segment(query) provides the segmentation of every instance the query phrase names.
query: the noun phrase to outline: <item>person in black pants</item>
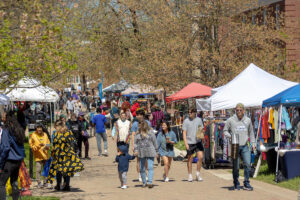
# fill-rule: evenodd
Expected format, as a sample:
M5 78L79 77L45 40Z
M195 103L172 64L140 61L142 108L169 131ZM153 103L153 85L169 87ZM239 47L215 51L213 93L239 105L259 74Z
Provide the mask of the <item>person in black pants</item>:
M0 199L6 199L6 183L9 178L11 183L12 189L12 199L17 200L19 197L18 179L19 171L22 162L25 156L24 142L25 140L25 130L21 127L13 113L9 113L6 117L6 120L3 129L0 129L0 141L1 139L0 146Z
M84 113L80 112L79 115L79 119L78 119L80 127L81 133L81 135L79 137L79 144L78 144L80 152L79 157L82 157L82 142L84 143L85 149L85 159L91 160L90 159L89 155L88 157L89 147L89 143L88 138L87 131L89 128L89 123L85 120L84 115Z
M82 140L81 129L80 124L76 116L77 115L73 113L71 116L71 119L68 120L67 125L68 129L72 132L76 140L77 144L77 145L74 146L75 151L79 156L80 158L81 156L81 148L82 144L81 146Z

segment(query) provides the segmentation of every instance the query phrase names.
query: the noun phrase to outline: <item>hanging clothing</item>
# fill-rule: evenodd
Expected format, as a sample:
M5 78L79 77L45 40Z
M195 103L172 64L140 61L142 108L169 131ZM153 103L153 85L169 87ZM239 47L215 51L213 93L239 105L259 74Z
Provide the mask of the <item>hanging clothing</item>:
M264 139L268 139L270 137L269 126L269 111L267 110L263 113L262 122L262 138Z
M272 107L269 112L269 122L271 125L271 129L275 129L274 117L273 112L274 114L274 110Z
M286 123L285 124L286 130L290 130L292 128L290 120L289 114L286 108L287 107L281 107L283 108L282 111L282 122Z

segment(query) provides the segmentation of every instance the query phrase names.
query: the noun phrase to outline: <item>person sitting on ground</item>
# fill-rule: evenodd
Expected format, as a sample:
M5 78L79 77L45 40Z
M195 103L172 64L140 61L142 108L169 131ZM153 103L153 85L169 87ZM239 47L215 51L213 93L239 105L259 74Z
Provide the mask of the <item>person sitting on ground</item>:
M121 187L122 189L126 189L127 187L127 174L129 167L129 161L135 159L135 156L132 156L128 154L128 149L126 145L120 145L118 148L118 153L115 160L118 164L118 166L119 178L121 183Z
M48 179L44 180L44 184L42 184L41 179L41 173L46 163L49 158L50 141L49 140L47 134L43 132L43 126L40 124L39 123L36 127L36 131L34 132L30 135L29 144L34 156L36 167L36 179L38 183L38 188L41 188L47 184L47 180Z

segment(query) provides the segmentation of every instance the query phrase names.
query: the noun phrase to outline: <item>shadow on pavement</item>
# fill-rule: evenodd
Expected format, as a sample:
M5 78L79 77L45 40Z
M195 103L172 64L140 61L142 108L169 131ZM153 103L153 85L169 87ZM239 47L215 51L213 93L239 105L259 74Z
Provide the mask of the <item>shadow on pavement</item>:
M154 181L161 182L166 182L163 180L156 180ZM176 182L176 181L172 179L173 180L169 180L169 182Z
M133 186L137 188L142 188L142 184L138 185ZM153 188L157 186L159 185L153 184ZM147 188L149 187L144 187Z
M222 189L226 189L230 191L233 191L234 189L234 187L232 186L227 187L229 186L225 187L221 187Z

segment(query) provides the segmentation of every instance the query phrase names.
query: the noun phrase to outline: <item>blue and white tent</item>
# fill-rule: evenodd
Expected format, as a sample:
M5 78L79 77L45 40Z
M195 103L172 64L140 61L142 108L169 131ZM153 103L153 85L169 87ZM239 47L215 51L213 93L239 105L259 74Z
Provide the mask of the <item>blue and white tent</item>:
M286 105L291 105L300 104L300 84L298 84L283 91L270 98L263 101L263 107L277 106L281 104Z

